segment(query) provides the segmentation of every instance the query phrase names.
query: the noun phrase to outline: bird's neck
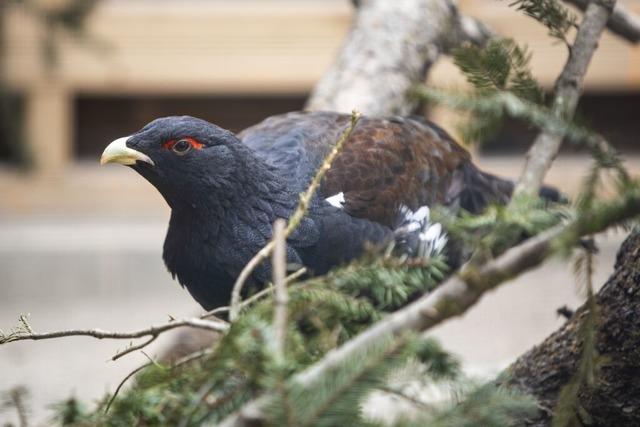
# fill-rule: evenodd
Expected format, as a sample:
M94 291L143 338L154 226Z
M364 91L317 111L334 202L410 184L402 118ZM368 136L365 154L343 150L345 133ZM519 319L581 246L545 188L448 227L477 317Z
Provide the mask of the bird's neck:
M163 257L168 269L206 309L227 302L235 275L266 242L271 231L271 226L277 217L288 218L297 203L297 196L287 192L285 184L271 168L257 159L257 163L249 160L245 163L246 169L234 175L233 185L222 187L214 185L202 189L206 196L193 203L179 203L172 207L171 219L165 241Z
M193 196L182 199L172 204L172 217L189 218L188 224L201 224L206 227L210 227L215 223L220 224L226 221L240 220L251 221L268 220L271 224L277 217L288 217L297 202L297 197L288 190L286 182L280 174L256 155L252 150L245 146L241 146L242 166L238 168L233 175L219 181L201 180L201 186Z

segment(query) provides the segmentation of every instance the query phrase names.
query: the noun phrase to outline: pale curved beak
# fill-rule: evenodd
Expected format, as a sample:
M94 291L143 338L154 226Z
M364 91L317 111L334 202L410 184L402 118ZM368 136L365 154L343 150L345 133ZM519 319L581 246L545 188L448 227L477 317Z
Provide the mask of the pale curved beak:
M138 151L132 149L126 146L126 142L129 137L122 137L111 142L105 149L101 156L100 163L102 165L109 163L117 163L125 165L133 165L138 161L145 162L154 166L154 162L146 155Z

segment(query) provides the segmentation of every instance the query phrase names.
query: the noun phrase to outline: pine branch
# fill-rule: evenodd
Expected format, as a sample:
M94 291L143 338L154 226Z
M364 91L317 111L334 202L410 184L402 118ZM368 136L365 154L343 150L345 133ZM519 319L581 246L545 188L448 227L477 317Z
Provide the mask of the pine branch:
M136 368L124 377L118 385L114 393L109 400L106 405L104 410L105 414L108 413L112 405L125 383L136 374L146 368L154 364L154 361L150 361ZM171 365L170 369L175 369L181 366L203 357L212 354L213 350L211 349L205 349L187 355L181 358Z
M318 169L306 191L300 195L300 200L296 209L290 217L285 233L286 238L294 232L308 211L309 204L316 193L325 174L330 168L332 163L355 128L360 118L360 114L354 110L351 116L351 120L349 126L344 130L331 152L327 155L319 169ZM241 292L245 283L255 268L268 258L273 250L275 243L272 238L245 266L239 275L234 284L232 291L229 315L230 320L233 321L238 317L241 301Z
M455 109L466 110L476 113L482 117L495 117L500 118L505 115L524 120L554 133L564 135L573 143L584 145L591 153L599 168L610 168L615 170L621 181L628 181L630 178L622 163L618 152L599 134L573 123L565 118L557 116L551 109L519 97L509 91L498 91L491 93L475 94L469 95L462 93L423 86L414 87L412 95L423 99L443 104Z
M569 55L568 61L556 82L553 112L557 117L566 119L571 118L574 114L581 91L583 80L602 33L615 5L616 0L600 0L590 2L587 8ZM557 154L565 134L545 127L535 141L528 152L524 169L514 191L512 201L523 195L536 196L546 174Z
M466 264L457 275L450 278L435 290L406 307L386 317L337 349L328 353L322 360L309 368L294 376L293 381L303 385L308 384L323 376L328 371L338 366L363 349L381 340L405 333L409 330L418 331L425 331L449 318L460 315L477 302L483 294L515 276L540 264L558 248L576 244L582 236L599 232L610 226L640 214L640 190L636 187L634 191L629 191L616 200L608 204L599 204L565 225L559 225L525 241L521 244L508 250L497 258L488 262L481 266ZM271 400L269 394L250 402L223 422L221 426L247 426L264 418L263 407Z
M550 36L562 41L568 46L571 46L567 39L567 34L570 29L576 25L576 16L558 3L557 0L512 0L510 6L514 7L518 10L531 17L544 25L548 28Z
M503 388L496 387L492 384L487 384L463 393L455 404L445 408L433 411L435 413L402 423L397 424L393 427L419 427L427 425L431 427L451 427L468 426L499 427L527 425L522 421L528 419L536 413L536 403L528 396Z

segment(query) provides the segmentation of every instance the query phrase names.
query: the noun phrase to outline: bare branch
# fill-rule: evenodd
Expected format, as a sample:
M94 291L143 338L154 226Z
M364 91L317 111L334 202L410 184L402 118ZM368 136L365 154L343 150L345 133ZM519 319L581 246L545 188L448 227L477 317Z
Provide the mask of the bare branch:
M343 132L331 152L327 155L322 164L316 173L306 191L300 195L300 200L296 209L290 218L285 233L286 237L290 236L292 232L296 229L306 214L310 203L318 188L325 174L330 168L333 161L352 132L360 119L360 114L354 110L352 112L350 124ZM236 280L232 291L229 317L231 321L236 319L239 312L241 300L241 291L246 281L257 266L269 257L274 247L274 240L271 239L245 266Z
M625 39L630 42L636 44L640 42L640 16L636 15L622 4L618 3L615 7L607 23L609 30L620 37ZM589 0L563 0L567 3L571 4L584 11L587 7L589 3Z
M144 348L149 345L157 339L158 335L152 335L148 340L141 343L137 345L133 345L129 347L124 350L117 353L112 357L112 361L114 361L126 355L135 351L140 350Z
M403 334L409 330L418 331L425 331L449 318L460 315L477 302L483 294L517 275L538 265L551 254L557 242L570 242L575 244L582 236L599 232L615 224L640 214L640 194L637 190L628 192L609 204L598 206L565 225L558 225L510 249L495 259L479 267L466 263L457 275L450 278L428 295L424 296L408 306L386 317L340 347L328 353L322 360L293 377L293 381L301 385L308 385L320 378L329 370L339 365L358 352L385 337ZM243 406L241 410L228 417L221 425L226 427L255 425L253 423L263 419L262 408L270 397L266 395Z
M284 360L285 346L287 323L287 313L288 295L285 281L286 269L286 252L285 229L285 221L279 218L274 224L274 239L275 245L272 260L273 281L275 289L274 327L276 335L276 357L280 360Z
M214 331L219 332L225 332L228 328L228 324L220 320L205 320L197 318L187 318L179 320L174 320L164 324L152 326L148 328L130 332L111 332L98 329L76 329L44 333L26 332L18 332L0 336L0 344L25 340L39 340L75 336L88 336L100 339L129 339L140 338L148 336L154 337L166 331L182 327L189 327Z
M583 80L602 33L614 7L616 0L591 1L587 8L569 55L568 61L556 82L553 109L554 114L562 118L570 118L574 115L582 87ZM519 195L537 195L545 175L559 151L564 134L550 129L544 129L538 136L527 154L527 160L522 174L514 192L513 200Z

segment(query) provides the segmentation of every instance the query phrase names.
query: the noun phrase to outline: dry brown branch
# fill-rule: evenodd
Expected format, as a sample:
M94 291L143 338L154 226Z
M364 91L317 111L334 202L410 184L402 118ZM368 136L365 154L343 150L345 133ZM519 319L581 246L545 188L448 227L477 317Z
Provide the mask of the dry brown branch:
M640 16L635 14L622 4L618 3L615 7L607 23L609 30L620 37L632 43L640 43ZM589 3L589 0L563 0L567 3L571 4L584 11L587 7Z
M326 157L318 170L314 176L307 190L300 195L300 200L296 209L290 218L285 233L285 237L288 237L297 227L306 214L308 209L309 204L316 193L324 176L331 166L333 161L352 132L360 119L360 114L354 110L351 115L351 120L348 126L343 132L332 150ZM274 247L273 237L245 266L236 280L232 291L229 317L232 322L236 319L239 312L241 301L241 292L244 285L250 275L257 266L269 257Z
M590 1L570 51L567 62L555 85L555 94L552 109L554 114L560 118L569 119L573 117L580 95L585 74L615 4L617 0ZM560 132L543 129L534 142L528 152L524 169L514 191L513 201L520 195L535 196L538 192L545 176L560 148L564 135Z
M293 380L301 385L308 385L322 377L325 372L339 365L354 354L386 337L399 335L410 330L421 332L429 329L449 318L460 315L477 302L485 292L495 288L506 281L538 265L553 252L554 244L561 242L577 243L582 236L599 232L614 224L640 214L640 194L636 191L625 195L611 204L599 206L568 223L559 225L525 241L521 244L508 250L497 258L480 266L465 264L457 275L451 277L429 294L424 296L408 306L386 317L340 347L330 352L319 362L294 376ZM263 419L262 407L270 397L268 395L250 402L225 420L222 426L247 426Z

